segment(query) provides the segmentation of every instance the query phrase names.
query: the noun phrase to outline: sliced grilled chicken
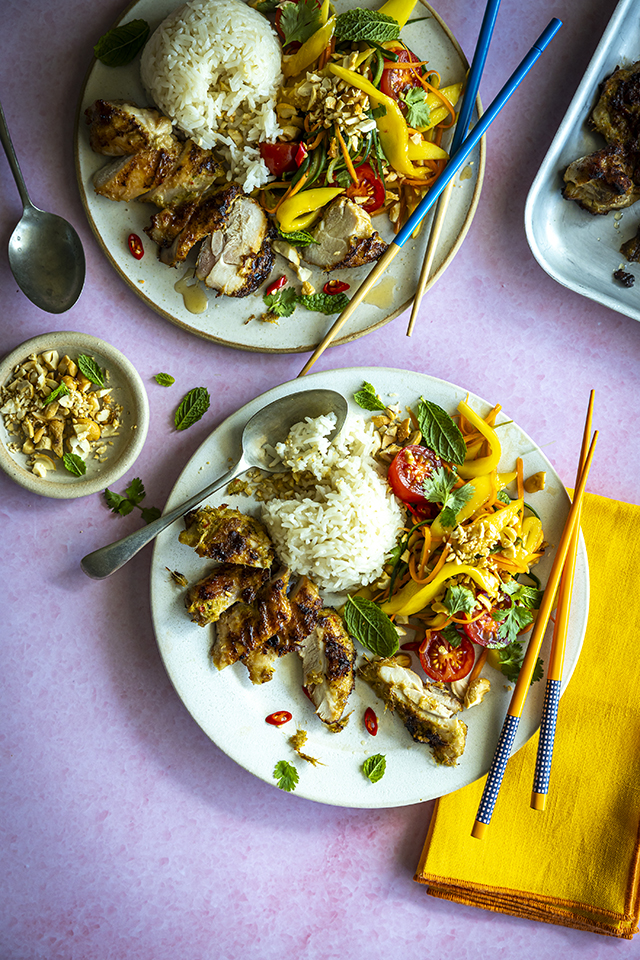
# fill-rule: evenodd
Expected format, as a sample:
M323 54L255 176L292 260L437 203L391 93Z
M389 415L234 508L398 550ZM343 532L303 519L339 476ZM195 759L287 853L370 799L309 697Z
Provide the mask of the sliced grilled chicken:
M289 595L291 610L291 617L280 632L278 639L280 649L285 653L294 650L316 627L323 603L316 586L308 577L302 576Z
M287 622L291 614L291 609L287 594L289 579L289 569L281 568L262 585L252 603L238 602L221 614L217 622L214 648L219 642L225 650L235 648L238 659L247 652L261 649L265 643L277 634Z
M172 168L179 153L179 147L177 141L166 146L146 148L130 156L119 157L95 172L93 179L94 190L97 194L114 201L130 201L136 199L162 182Z
M200 249L196 267L196 276L204 282L206 286L228 296L243 297L252 293L261 285L271 272L275 259L269 240L269 223L265 212L257 202L246 196L239 196L232 205L227 221L211 232Z
M334 732L344 729L348 718L343 716L354 682L355 649L352 641L345 629L341 618L335 610L325 607L320 612L315 630L300 643L298 650L302 659L304 685L320 719Z
M185 598L185 604L193 622L203 626L217 621L222 613L238 601L249 603L254 599L259 588L269 577L268 570L234 563L223 563L212 572L190 588Z
M386 249L387 245L373 228L371 218L360 206L346 197L340 196L331 203L319 223L311 232L317 242L306 247L303 254L305 260L328 271L336 269L359 266L378 259Z
M621 244L620 251L629 262L640 262L640 228L638 228L636 234Z
M436 762L453 767L464 751L466 741L467 727L456 715L462 708L461 702L443 687L423 681L414 671L400 666L392 660L379 659L363 662L358 671L358 676L367 682L389 708L396 711L413 739L430 745Z
M135 104L122 100L96 100L94 104L85 111L86 122L90 125L89 136L91 149L95 152L107 156L117 157L134 154L152 147L167 147L170 142L174 140L171 121L154 109L139 108Z
M630 206L640 198L640 187L635 181L635 172L634 163L624 148L618 144L613 144L572 162L566 170L564 175L565 187L562 194L566 199L575 201L582 208L593 214L603 214Z
M224 504L219 507L205 506L187 513L184 518L186 528L179 536L179 541L194 548L199 556L223 562L243 564L254 567L270 568L275 558L275 552L266 530L260 521Z
M211 150L203 150L192 140L188 140L182 145L182 149L173 167L160 184L140 197L140 201L153 203L162 209L176 206L188 200L192 200L201 196L224 171Z
M618 67L602 85L599 99L591 114L592 125L603 135L609 144L615 143L624 144L628 150L636 151L640 150L640 61L626 67Z
M244 652L240 658L248 670L250 679L253 684L259 685L271 680L275 671L277 661L284 651L280 650L277 644L277 638L273 637L260 648Z
M161 260L170 266L174 266L186 258L193 246L212 232L222 230L228 221L230 211L241 190L238 184L231 184L221 189L211 188L199 198L186 200L176 206L167 208L152 217L150 226L144 229L148 236L162 248L160 255Z

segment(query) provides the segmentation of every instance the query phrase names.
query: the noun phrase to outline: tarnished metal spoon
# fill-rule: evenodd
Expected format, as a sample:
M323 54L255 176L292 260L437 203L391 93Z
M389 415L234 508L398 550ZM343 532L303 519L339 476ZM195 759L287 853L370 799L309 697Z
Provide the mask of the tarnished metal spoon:
M122 567L147 544L168 526L217 490L253 467L272 473L283 472L286 468L280 465L270 466L268 455L264 448L266 443L274 444L284 440L292 426L307 417L314 418L331 413L336 414L336 425L329 439L336 436L344 424L348 411L347 401L340 393L325 389L316 389L292 394L274 401L252 416L244 427L241 440L242 453L235 465L226 473L185 502L141 529L84 557L80 564L83 571L92 579L104 579Z
M23 215L10 238L8 250L10 266L15 279L25 295L40 308L51 313L64 313L76 302L83 288L86 270L84 253L80 239L72 225L57 215L42 211L33 205L28 194L7 127L4 113L0 103L0 138L19 191L23 206Z

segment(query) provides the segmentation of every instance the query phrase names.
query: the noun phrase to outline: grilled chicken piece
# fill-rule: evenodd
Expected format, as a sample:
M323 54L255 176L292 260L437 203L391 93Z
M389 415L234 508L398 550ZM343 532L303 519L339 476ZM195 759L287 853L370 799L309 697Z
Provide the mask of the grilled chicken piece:
M317 624L313 632L300 643L298 650L302 658L303 682L321 720L334 732L342 730L347 723L348 717L343 717L348 698L354 686L355 649L352 641L345 629L341 618L336 611L330 608L323 608L319 613Z
M221 167L211 150L203 150L192 140L186 140L173 168L161 183L139 198L144 202L152 202L162 209L175 206L201 196L223 172Z
M269 240L270 234L269 222L263 209L257 202L246 196L239 196L232 205L228 219L222 226L210 233L200 249L196 267L196 276L204 282L206 286L228 296L243 297L253 293L271 273L275 259Z
M129 201L134 200L161 183L173 167L179 152L178 142L164 146L147 148L129 156L120 157L105 165L94 174L93 181L95 193L115 201Z
M94 104L85 111L86 122L90 125L89 135L91 150L102 155L117 157L131 155L152 147L166 147L168 141L174 140L171 121L154 109L139 108L135 104L121 100L106 101L97 99Z
M276 635L288 620L291 614L291 609L287 594L290 574L288 568L280 568L258 591L253 603L238 602L221 614L217 622L216 635L212 649L212 656L216 662L216 646L220 644L220 651L225 650L227 659L231 656L230 651L235 650L237 660L250 651L260 650L266 642Z
M199 556L223 562L242 564L253 567L270 568L275 558L275 551L262 522L224 504L217 508L206 506L187 513L184 518L186 528L179 536L179 541L194 548Z
M211 188L199 198L186 200L174 207L168 207L152 217L150 226L144 229L148 236L161 247L160 259L170 266L174 266L186 258L193 246L213 231L221 230L227 222L229 214L235 200L242 191L238 184L231 184L223 189Z
M340 196L331 203L320 222L311 232L317 242L305 248L303 254L305 260L328 271L336 269L359 266L378 259L386 249L387 245L373 228L371 218L360 206L344 196Z
M437 762L444 765L454 766L464 751L466 740L467 726L454 715L462 709L462 703L444 688L430 683L424 683L416 673L388 659L366 660L358 671L358 676L365 680L390 709L396 710L414 741L428 743Z
M640 61L626 67L618 67L602 85L599 99L591 114L591 121L596 130L601 133L609 144L615 143L622 144L630 151L640 151Z
M640 226L635 235L623 242L620 248L620 251L629 262L636 262L640 261Z
M323 604L316 585L304 575L299 580L289 596L291 608L291 617L278 635L279 646L285 653L294 650L316 627Z
M203 626L217 621L222 613L238 601L249 603L254 599L259 588L269 576L268 571L260 568L231 563L223 563L212 572L190 588L185 598L185 604L193 622Z
M635 181L635 170L633 161L621 145L614 143L588 156L577 159L565 171L564 178L566 185L563 191L564 199L573 200L584 209L593 214L606 214L610 211L625 208L636 202L640 197L640 187Z
M247 668L251 682L257 685L270 681L273 676L278 658L285 652L279 648L276 636L266 642L261 648L243 653L240 658Z

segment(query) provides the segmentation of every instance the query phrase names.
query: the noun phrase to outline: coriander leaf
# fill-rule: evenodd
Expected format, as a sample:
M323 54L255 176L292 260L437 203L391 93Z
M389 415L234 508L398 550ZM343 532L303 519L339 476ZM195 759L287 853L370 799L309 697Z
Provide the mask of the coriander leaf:
M201 419L205 412L209 409L210 403L210 397L208 392L205 387L196 387L189 391L182 400L176 411L174 419L176 430L181 431L188 428Z
M457 464L463 463L466 455L466 447L462 434L457 425L445 410L435 403L421 397L416 414L423 439L423 444L431 449L447 462Z
M269 311L277 316L289 317L294 311L298 300L298 296L294 288L290 287L278 291L273 294L268 294L264 295L263 300Z
M158 508L154 507L146 507L141 509L141 515L143 520L148 524L159 518L161 516L161 512Z
M462 508L474 495L474 489L470 484L466 484L454 490L453 486L457 481L455 474L448 473L443 467L436 467L430 477L426 478L423 485L423 493L428 501L442 504L442 509L438 519L442 527L453 528L456 524L458 514Z
M94 54L97 59L109 67L123 66L131 62L141 50L146 42L150 32L149 24L140 18L110 30L100 38L94 48Z
M169 374L164 372L160 372L154 376L155 381L160 385L165 387L169 387L175 383L175 378Z
M405 95L400 94L400 98L405 104L407 108L406 117L406 121L409 126L417 129L428 126L430 121L431 110L427 103L426 94L425 90L421 87L409 87Z
M307 231L292 231L288 233L278 229L279 234L281 237L292 245L300 247L320 243Z
M367 778L373 783L379 781L384 775L386 768L386 760L385 755L377 754L369 757L365 760L362 766L362 771Z
M103 371L92 356L81 354L77 359L77 365L83 375L91 382L102 388L105 384Z
M354 401L362 408L370 411L379 410L385 410L386 406L380 398L375 389L370 383L363 382L362 388L354 394Z
M371 110L371 115L373 119L379 119L387 115L387 108L384 104L380 104Z
M518 603L528 609L537 609L540 605L543 595L543 591L539 589L522 584L515 580L502 583L502 591L506 593L510 596L513 603Z
M341 42L355 42L364 41L370 43L381 44L398 39L400 32L400 27L397 20L378 11L360 8L354 8L338 16L336 20L335 33L337 40Z
M533 614L526 608L515 604L505 609L495 609L492 614L493 619L499 623L498 636L505 644L511 644L515 642L518 634L533 622Z
M78 455L71 453L65 453L63 456L63 464L68 471L76 476L82 476L86 474L87 467L85 462Z
M376 603L366 598L358 596L348 596L344 611L344 620L347 630L366 648L381 657L391 657L398 649L399 644L397 632L392 622Z
M342 312L349 303L349 298L343 293L333 295L321 293L302 295L298 297L298 302L310 310L329 315Z
M282 760L277 762L273 772L273 778L277 780L277 786L285 791L292 792L295 788L299 779L299 775L297 769L286 761Z
M499 662L500 670L510 682L516 683L521 669L524 658L524 651L521 642L515 642L507 646L494 650ZM532 684L542 679L543 675L543 661L538 657L534 670L531 682Z
M133 505L137 505L145 498L146 494L142 481L138 478L134 478L126 489L126 497L131 501Z
M500 490L497 495L496 499L500 502L508 505L511 503L511 499L508 493L504 490Z
M112 512L125 516L132 512L134 505L127 497L116 493L107 488L104 492L105 499Z
M462 635L454 624L450 623L440 631L442 635L449 643L451 647L455 648L459 647L462 639Z
M253 6L256 10L264 15L275 12L278 7L278 0L259 0L259 2L249 4L249 6Z
M304 43L322 25L321 8L317 0L301 0L295 2L289 1L279 5L281 14L278 26L284 36L283 48L294 42Z
M65 396L69 395L69 390L66 384L62 382L51 392L44 402L43 407L54 401L59 399L61 396Z
M456 584L448 587L442 604L447 608L452 617L459 612L472 613L476 606L476 600L475 595L471 589L461 584Z

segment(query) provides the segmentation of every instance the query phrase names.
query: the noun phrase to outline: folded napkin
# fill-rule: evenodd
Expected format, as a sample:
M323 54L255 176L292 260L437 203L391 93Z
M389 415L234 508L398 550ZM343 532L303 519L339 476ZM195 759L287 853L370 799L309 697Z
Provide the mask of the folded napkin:
M640 859L640 640L638 609L640 590L640 507L586 494L581 523L588 553L591 591L587 632L579 661L560 703L549 792L545 812L531 810L530 801L537 746L537 734L510 759L486 837L478 841L470 836L485 778L437 801L416 877L432 896L518 916L628 939L638 932Z

